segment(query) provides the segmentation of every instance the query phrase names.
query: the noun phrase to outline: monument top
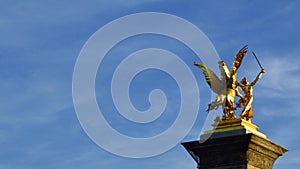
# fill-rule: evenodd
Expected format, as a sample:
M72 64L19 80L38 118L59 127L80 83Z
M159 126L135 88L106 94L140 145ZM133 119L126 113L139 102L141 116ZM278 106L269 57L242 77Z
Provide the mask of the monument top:
M237 70L241 65L242 61L248 50L247 46L244 46L237 54L235 58L230 71L227 67L224 61L218 61L221 74L221 79L212 71L207 67L199 62L195 62L194 65L202 69L205 78L212 91L217 94L216 100L209 104L207 111L217 109L222 105L223 113L223 118L217 117L212 125L214 129L206 131L200 136L200 140L182 143L185 148L197 163L199 169L230 169L234 168L261 169L272 169L274 163L276 159L284 154L288 150L272 142L268 139L266 135L258 131L258 127L251 123L252 114L253 86L257 83L261 76L265 72L254 53L252 52L261 69L254 81L250 83L244 77L239 83L237 79ZM242 108L240 118L236 118L235 109ZM236 96L240 98L236 103L235 100ZM243 91L244 95L240 94L239 89Z

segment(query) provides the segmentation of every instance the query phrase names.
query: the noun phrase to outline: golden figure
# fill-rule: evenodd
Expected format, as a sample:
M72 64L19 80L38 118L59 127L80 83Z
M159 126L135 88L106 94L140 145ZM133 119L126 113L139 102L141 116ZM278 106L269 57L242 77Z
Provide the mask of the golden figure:
M212 71L204 65L198 62L195 62L194 65L197 66L202 69L205 76L206 81L212 90L218 95L216 99L210 104L209 105L207 111L209 112L210 110L217 109L221 104L223 109L224 117L226 119L236 118L234 110L235 110L234 103L235 96L238 96L242 98L242 96L238 91L237 86L238 84L236 76L236 73L241 64L243 59L247 52L247 45L240 50L236 56L232 66L231 71L229 71L224 61L222 61L218 62L221 73L221 79L219 79L217 75Z
M261 70L259 74L258 74L256 78L253 82L249 84L248 80L244 77L238 85L242 90L244 93L244 97L240 99L237 103L237 107L242 107L242 105L244 106L241 112L240 116L245 120L250 121L253 116L252 110L253 94L253 87L258 81L263 73L265 73L265 71L262 67L257 58L255 54L253 53L258 63L261 68Z

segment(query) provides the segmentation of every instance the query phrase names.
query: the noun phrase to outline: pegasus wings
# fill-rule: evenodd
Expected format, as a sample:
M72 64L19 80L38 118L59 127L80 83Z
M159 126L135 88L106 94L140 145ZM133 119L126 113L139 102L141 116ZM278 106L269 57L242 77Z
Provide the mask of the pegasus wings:
M223 88L224 90L225 82L225 81L220 80L218 76L211 70L204 65L198 62L194 62L194 65L198 67L203 70L203 73L205 77L207 83L213 91L214 92L217 94L221 94L222 90Z
M246 44L237 54L235 58L231 69L233 75L234 74L235 74L237 70L240 66L244 57L246 54L248 50L248 46Z

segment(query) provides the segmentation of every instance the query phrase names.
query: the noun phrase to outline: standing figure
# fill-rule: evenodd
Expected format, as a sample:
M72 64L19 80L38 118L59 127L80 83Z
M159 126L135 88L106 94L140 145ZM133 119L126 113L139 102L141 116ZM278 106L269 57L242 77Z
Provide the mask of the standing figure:
M248 80L244 77L238 85L242 90L244 93L244 97L239 100L237 104L237 107L242 107L241 103L242 104L244 105L243 110L242 110L240 115L242 119L249 121L253 116L252 110L253 92L253 87L258 81L263 73L265 73L265 70L263 69L261 69L261 71L257 76L255 80L251 83L249 84Z

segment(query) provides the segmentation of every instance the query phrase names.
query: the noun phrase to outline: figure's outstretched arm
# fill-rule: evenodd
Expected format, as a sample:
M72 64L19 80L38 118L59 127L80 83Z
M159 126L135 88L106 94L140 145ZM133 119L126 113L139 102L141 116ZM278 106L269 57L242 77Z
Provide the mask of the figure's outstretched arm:
M265 73L265 69L261 69L260 73L258 74L256 78L250 85L253 86L257 83L263 73Z

